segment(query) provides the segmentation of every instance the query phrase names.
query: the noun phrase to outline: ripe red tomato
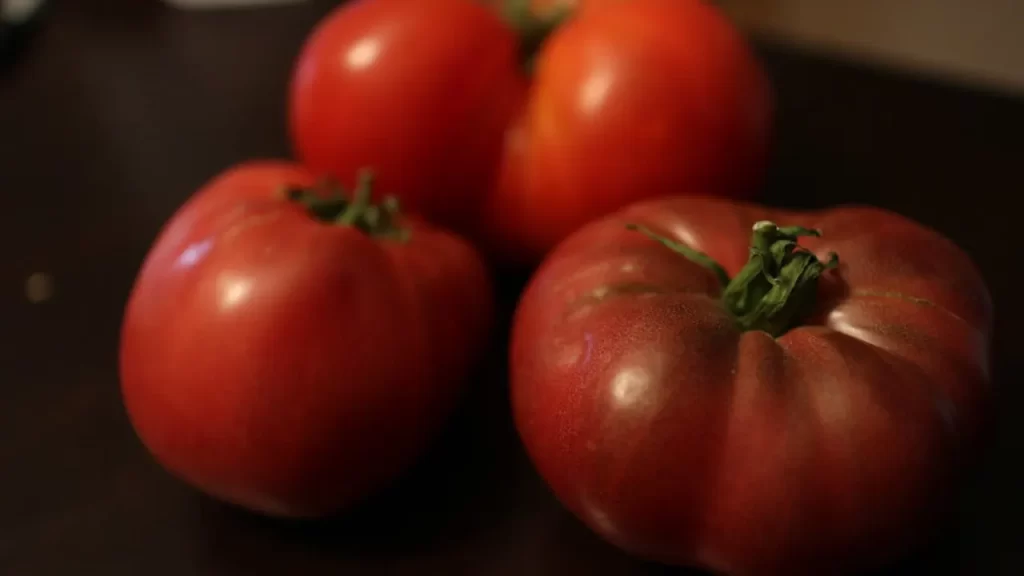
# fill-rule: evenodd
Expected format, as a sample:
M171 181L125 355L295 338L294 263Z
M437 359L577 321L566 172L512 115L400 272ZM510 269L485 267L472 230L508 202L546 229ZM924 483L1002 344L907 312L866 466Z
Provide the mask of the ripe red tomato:
M489 189L497 171L505 130L525 90L525 80L515 71L518 38L491 10L474 0L375 0L346 3L327 16L311 34L298 59L291 86L290 119L293 146L299 158L314 171L344 178L366 165L375 167L378 194L399 196L405 208L452 227L465 228L478 211L482 192Z
M576 14L547 37L536 56L532 86L521 113L509 128L499 185L487 204L483 228L495 250L506 258L532 264L577 227L636 200L674 194L706 193L732 197L751 196L759 185L766 159L772 103L765 75L739 32L717 8L704 0L651 0L563 2L562 6L583 5ZM535 4L539 10L557 4L554 0Z
M988 291L968 256L939 234L895 214L872 208L847 207L817 212L791 212L715 199L671 198L640 203L581 229L553 251L531 281L516 313L511 344L511 391L515 422L530 457L562 503L603 538L633 554L674 564L692 565L731 575L829 574L888 561L928 533L974 443L987 399L992 308ZM766 221L821 230L797 247L797 237L813 231L775 227Z
M450 412L489 331L491 296L484 263L468 244L450 234L384 207L331 195L307 170L282 162L254 162L233 168L210 182L179 210L161 233L139 272L124 318L120 360L124 403L139 437L160 463L173 473L215 497L271 515L314 516L335 512L391 480L421 455Z

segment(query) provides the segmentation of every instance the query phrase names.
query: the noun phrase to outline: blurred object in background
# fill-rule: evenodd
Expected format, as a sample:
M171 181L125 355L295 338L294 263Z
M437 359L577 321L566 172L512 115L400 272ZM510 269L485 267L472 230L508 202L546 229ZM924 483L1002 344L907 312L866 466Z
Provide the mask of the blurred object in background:
M43 6L47 4L47 0L0 0L0 21L8 25L18 25L32 20L36 14L38 14Z
M164 0L169 4L176 7L184 9L206 9L235 8L254 7L304 3L307 0Z
M787 43L816 50L844 53L855 58L946 77L956 81L1024 93L1024 0L834 0L722 0L723 7L748 31Z
M12 61L23 46L25 40L45 8L48 4L48 0L0 0L0 68L4 67Z

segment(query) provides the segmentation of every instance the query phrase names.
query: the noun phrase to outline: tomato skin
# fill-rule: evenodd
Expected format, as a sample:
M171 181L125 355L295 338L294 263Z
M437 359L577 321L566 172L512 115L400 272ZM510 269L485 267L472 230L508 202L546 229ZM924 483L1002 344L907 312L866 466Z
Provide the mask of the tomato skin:
M565 24L555 31L538 54L533 82L526 105L509 130L500 180L483 217L489 240L498 254L523 264L534 264L563 238L587 222L640 199L679 194L709 194L738 198L755 194L767 159L772 101L766 77L743 37L717 9L703 0L590 0Z
M474 249L458 238L411 218L404 221L411 234L409 242L375 239L353 228L321 223L279 193L283 186L311 186L316 178L296 165L268 161L239 165L211 181L180 209L161 233L143 265L126 308L122 331L120 362L124 403L134 428L147 448L164 467L194 486L223 500L270 515L308 517L329 514L357 501L396 477L424 452L456 402L490 328L491 295L484 265Z
M367 166L375 170L378 194L399 196L405 209L456 229L466 228L495 179L506 127L524 97L525 81L517 68L518 41L514 33L488 8L472 0L377 0L346 3L325 17L309 37L297 61L291 85L290 124L294 150L300 160L316 172L344 178Z
M530 457L561 502L601 537L634 554L672 564L696 566L731 575L833 574L887 562L925 536L942 509L976 440L987 396L992 309L988 290L968 257L943 236L899 216L874 208L845 207L819 212L787 212L723 200L678 197L642 202L587 226L567 239L547 258L526 289L516 313L510 350L511 393L515 422ZM807 323L775 339L763 332L740 332L717 298L716 276L624 225L641 224L710 255L734 275L747 259L751 224L763 220L822 229L823 236L803 243L821 258L832 250L840 255L840 268L822 278L817 306Z

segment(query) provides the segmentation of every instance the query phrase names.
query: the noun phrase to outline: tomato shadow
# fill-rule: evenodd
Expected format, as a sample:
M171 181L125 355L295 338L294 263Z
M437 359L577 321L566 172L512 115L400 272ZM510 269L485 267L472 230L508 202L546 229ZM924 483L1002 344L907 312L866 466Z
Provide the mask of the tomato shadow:
M942 533L926 546L911 553L884 568L866 574L863 576L914 576L918 575L937 576L956 576L974 572L966 568L965 561L963 556L964 548L958 526L943 527Z
M505 512L499 489L509 474L509 463L501 455L512 450L516 440L510 419L504 416L503 400L498 400L492 392L505 390L504 382L492 387L493 380L483 385L494 390L474 392L463 404L439 440L425 458L390 486L341 515L320 520L285 520L268 518L209 500L203 502L205 528L216 533L217 545L224 545L224 537L242 539L231 535L260 532L275 540L310 548L309 553L352 556L381 556L417 554L441 545L443 541L463 537ZM244 555L249 543L239 541L240 553Z
M520 445L508 405L507 360L508 329L516 301L525 281L525 275L502 273L496 283L498 317L490 353L463 402L434 448L420 463L391 486L341 516L315 521L291 521L263 517L196 495L198 509L196 543L205 559L227 573L291 573L295 566L311 567L318 573L351 572L360 573L424 573L427 565L436 567L438 573L507 575L632 574L651 576L716 576L707 572L642 562L603 542L560 505L533 470ZM885 570L864 576L951 575L960 573L958 526L954 526L930 549Z
M568 574L658 576L717 576L708 572L691 568L675 567L642 560L629 555L602 540L565 509L555 503L551 506L546 506L541 512L542 517L534 520L542 534L535 534L535 540L542 543L539 550L532 551L535 557L533 562L520 573L535 575L563 575Z
M999 544L986 537L988 531L982 526L989 524L991 511L998 508L1003 504L991 500L997 496L985 487L992 485L997 455L993 446L989 444L979 449L977 464L964 478L957 498L949 503L949 513L944 521L933 527L931 536L920 546L886 568L872 573L866 576L909 576L913 575L942 576L957 576L965 574L1003 574L996 551Z
M524 274L503 272L496 280L497 311L491 347L459 407L428 454L396 482L343 514L319 520L290 520L269 518L197 495L203 541L213 559L236 568L253 563L254 549L263 543L276 549L276 559L284 548L301 557L315 557L328 564L349 564L360 559L377 564L382 559L436 554L516 512L515 489L510 497L508 487L530 470L518 442L508 405L507 366L508 327L518 294L525 281Z
M995 573L990 571L976 572L965 569L960 531L957 526L951 524L935 541L882 568L867 572L847 572L852 576L958 576L964 574L982 573L986 574ZM609 549L601 553L596 553L600 542L585 543L586 540L597 540L594 536L581 534L569 535L576 530L569 529L562 532L559 547L574 547L573 542L577 540L581 555L584 549L589 556L585 561L575 560L570 564L563 561L564 569L555 573L633 574L647 576L727 576L722 574L691 568L685 568L642 562L628 558L616 550ZM564 548L559 554L565 556Z

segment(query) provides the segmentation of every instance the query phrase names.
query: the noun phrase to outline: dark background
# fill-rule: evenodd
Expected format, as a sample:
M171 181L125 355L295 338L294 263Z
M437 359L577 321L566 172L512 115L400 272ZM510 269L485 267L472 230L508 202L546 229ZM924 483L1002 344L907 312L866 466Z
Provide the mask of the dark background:
M12 66L0 71L0 192L3 198L0 334L0 575L484 574L683 574L631 560L594 538L553 500L518 446L507 409L502 342L496 344L492 363L436 451L398 486L341 519L307 524L265 520L212 502L171 479L148 458L128 425L119 398L116 364L119 319L135 273L159 227L194 189L225 166L246 158L288 155L284 118L286 81L304 34L334 2L320 0L294 7L209 14L178 12L148 0L77 0L57 5ZM1024 317L1020 303L1020 199L1024 153L1024 98L980 92L805 55L759 42L778 97L778 138L766 201L802 207L861 201L888 207L938 228L970 252L987 278L997 307L996 380L999 391L992 440L958 517L934 546L890 570L890 574L1024 574L1017 550L1024 541L1019 519L1021 474L1013 471L1024 439L1017 375L1024 363L1014 345ZM53 277L53 299L33 305L25 296L25 280L37 272ZM510 312L522 276L501 277L503 310Z

